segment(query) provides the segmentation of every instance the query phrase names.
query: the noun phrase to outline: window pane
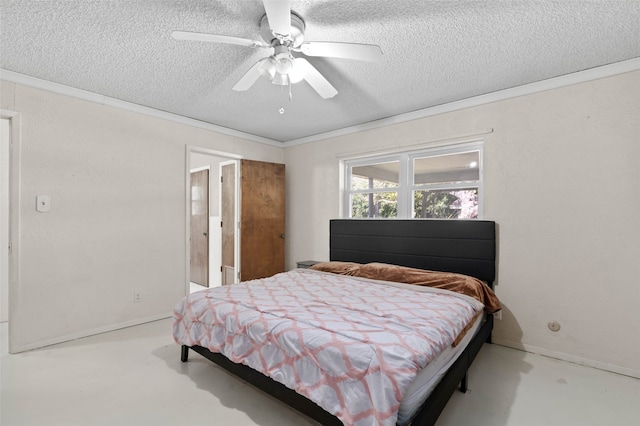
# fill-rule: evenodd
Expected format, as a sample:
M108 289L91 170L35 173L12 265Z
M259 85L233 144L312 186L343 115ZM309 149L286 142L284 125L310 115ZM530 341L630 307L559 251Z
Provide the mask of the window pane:
M475 181L479 181L479 151L463 153L420 158L414 159L414 185L436 183L449 183Z
M468 189L429 191L413 191L414 207L414 218L437 218L460 219L470 219L478 217L478 188L466 188Z
M397 218L397 192L380 192L376 193L352 194L351 197L351 217L356 218Z
M392 162L373 164L362 166L352 167L351 190L373 189L392 188L398 187L399 179L399 161Z

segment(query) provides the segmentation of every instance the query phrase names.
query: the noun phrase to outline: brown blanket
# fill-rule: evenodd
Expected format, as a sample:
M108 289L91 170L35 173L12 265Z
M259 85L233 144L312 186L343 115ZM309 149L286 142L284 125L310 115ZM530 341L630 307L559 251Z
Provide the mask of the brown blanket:
M371 279L404 283L438 288L456 292L472 297L484 304L486 313L493 313L501 310L501 304L494 292L482 281L472 277L460 274L446 272L432 271L387 264L379 263L360 264L349 262L325 262L314 265L311 269L366 278Z
M344 275L348 275L352 276L356 275L357 271L362 265L358 263L350 262L332 261L330 262L323 262L312 265L309 269L338 274Z

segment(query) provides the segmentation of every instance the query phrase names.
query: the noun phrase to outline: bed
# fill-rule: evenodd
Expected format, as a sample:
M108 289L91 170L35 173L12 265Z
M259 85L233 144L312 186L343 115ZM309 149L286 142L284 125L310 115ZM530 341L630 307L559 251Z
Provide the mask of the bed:
M330 262L353 263L357 265L378 264L462 274L481 280L490 287L495 278L495 223L490 221L468 220L368 220L346 219L330 221ZM467 389L467 371L484 342L489 342L493 325L493 316L484 314L474 321L468 332L461 334L463 338L456 353L442 365L446 368L438 374L442 376L430 384L428 394L418 398L408 414L404 414L403 424L422 425L433 425L458 385L463 393ZM306 392L304 396L281 383L288 383L277 373L269 372L275 380L239 362L234 362L220 353L207 349L208 344L191 344L203 342L201 336L187 336L196 332L189 330L176 331L175 325L184 322L185 310L191 310L190 303L181 302L183 306L190 307L174 310L174 339L182 345L181 360L187 362L189 349L196 352L324 425L340 425L344 422L311 400L314 395ZM324 286L325 272L296 270L289 272L287 276L276 276L275 280L291 279L295 281L318 282ZM364 278L343 275L337 280L343 285L352 287L363 285L358 281ZM368 283L374 291L395 292L402 293L401 285L381 288ZM232 290L236 292L244 291L241 285ZM382 423L374 419L372 424ZM357 423L350 420L345 423ZM310 291L316 292L317 287Z

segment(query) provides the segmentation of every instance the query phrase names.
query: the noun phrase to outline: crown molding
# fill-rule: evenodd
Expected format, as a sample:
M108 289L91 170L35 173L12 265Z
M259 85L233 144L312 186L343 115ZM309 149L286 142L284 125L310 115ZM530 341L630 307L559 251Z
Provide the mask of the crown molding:
M282 142L208 123L198 120L129 102L60 84L7 70L0 68L0 79L14 83L48 91L88 101L150 116L207 130L251 141L265 144L281 148L283 147Z
M524 85L485 94L449 103L410 112L345 128L288 141L282 145L289 147L374 129L454 111L518 97L599 79L640 70L640 57L589 69Z
M48 91L123 109L239 138L272 146L283 148L314 142L423 118L454 111L554 89L635 71L640 70L640 58L634 58L628 60L601 66L524 85L485 94L449 103L410 112L336 130L282 142L208 123L198 120L128 102L87 91L40 79L0 68L0 79Z

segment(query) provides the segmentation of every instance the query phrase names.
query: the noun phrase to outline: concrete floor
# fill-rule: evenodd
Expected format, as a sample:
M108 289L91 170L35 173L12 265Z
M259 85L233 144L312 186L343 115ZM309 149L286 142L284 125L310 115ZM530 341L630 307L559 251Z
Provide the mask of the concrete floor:
M171 320L167 319L14 355L7 354L7 323L0 324L1 338L0 425L5 426L81 426L104 425L130 426L196 425L299 426L315 424L278 401L234 377L207 360L192 352L188 363L179 362L180 348L172 341ZM573 426L628 426L640 424L640 380L495 345L484 345L470 372L468 394L455 393L439 419L437 426Z

